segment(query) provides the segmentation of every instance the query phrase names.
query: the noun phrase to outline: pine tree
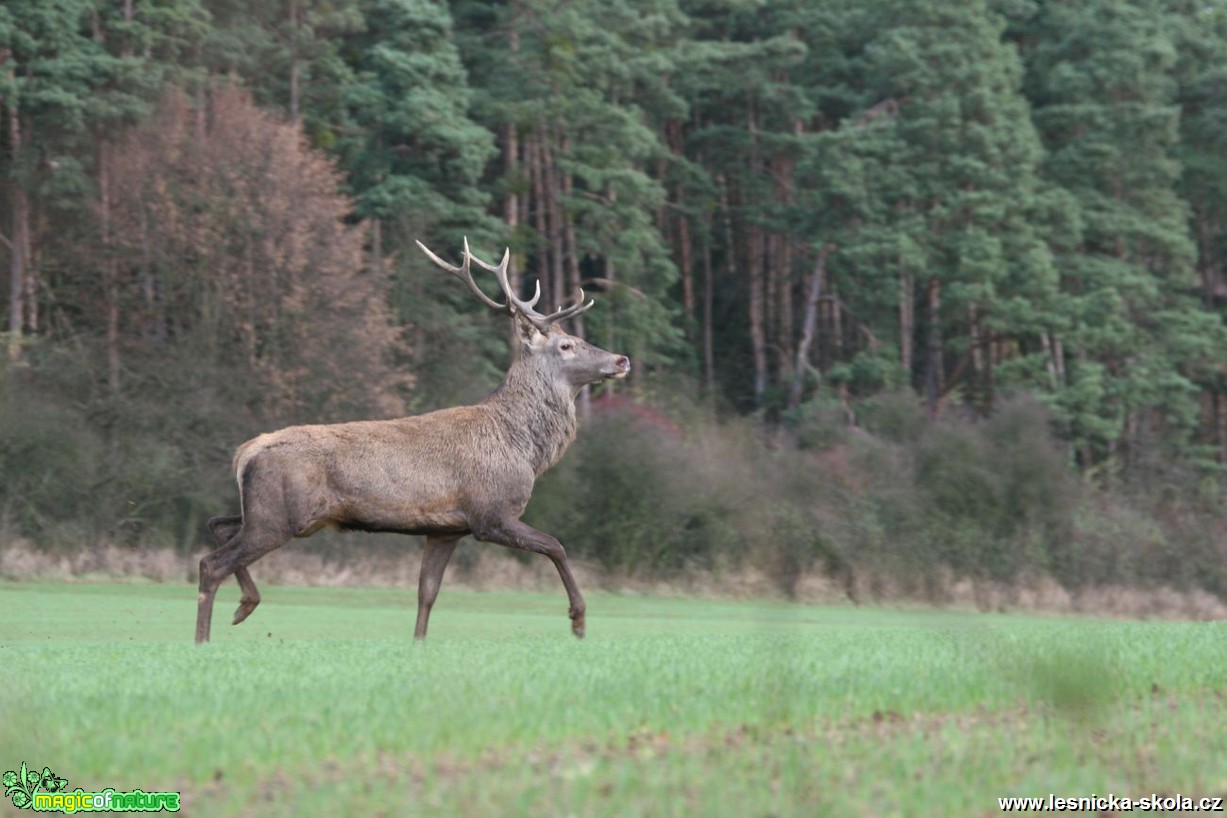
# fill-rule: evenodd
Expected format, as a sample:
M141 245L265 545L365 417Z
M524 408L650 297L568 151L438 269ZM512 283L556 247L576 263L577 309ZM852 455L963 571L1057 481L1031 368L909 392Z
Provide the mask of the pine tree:
M38 261L43 252L42 214L59 203L79 208L81 192L88 184L82 149L88 143L92 99L101 84L115 69L115 61L90 31L91 4L80 0L19 0L0 8L0 119L3 123L0 173L5 179L7 216L4 240L10 263L8 360L14 364L22 358L22 335L42 330L42 285Z
M676 279L676 269L669 258L655 218L664 201L664 190L651 171L665 153L656 133L644 124L643 104L661 88L660 74L669 70L661 50L680 19L669 1L559 3L555 0L522 0L500 10L473 3L458 7L461 44L475 84L484 90L475 102L477 116L501 137L498 187L518 272L533 274L540 280L546 303L562 303L580 287L605 291L604 308L588 314L576 329L649 365L667 360L680 340L666 295Z
M862 108L844 119L838 131L822 137L813 170L819 191L813 230L838 248L830 260L832 279L874 331L876 343L886 342L934 415L954 390L983 411L991 409L1002 380L1026 383L1042 370L1040 338L1051 324L1056 281L1042 232L1033 225L1046 200L1037 174L1042 152L1021 91L1022 67L1012 46L1001 41L1004 22L980 2L955 6L942 2L884 3L878 8L891 23L864 45L861 82L867 96ZM866 353L882 356L883 347L870 345ZM875 371L851 368L842 377Z
M1190 226L1197 250L1198 295L1203 309L1224 318L1227 301L1227 130L1222 126L1227 117L1227 27L1227 7L1175 0L1168 5L1178 57L1176 68L1181 129L1176 154L1183 168L1177 189L1190 208ZM1220 466L1227 463L1227 370L1219 354L1206 354L1193 374L1202 392L1203 421L1201 439L1214 445Z
M1136 0L1101 0L1092 4L1045 4L1019 35L1027 43L1028 92L1035 109L1034 117L1048 150L1044 176L1067 191L1077 204L1080 232L1058 257L1068 328L1058 365L1067 378L1054 403L1067 423L1084 467L1106 462L1113 467L1136 461L1140 449L1172 434L1177 442L1186 438L1197 421L1195 369L1220 354L1221 321L1196 306L1195 247L1188 229L1189 210L1176 191L1181 169L1176 157L1179 123L1174 72L1177 60L1172 17Z

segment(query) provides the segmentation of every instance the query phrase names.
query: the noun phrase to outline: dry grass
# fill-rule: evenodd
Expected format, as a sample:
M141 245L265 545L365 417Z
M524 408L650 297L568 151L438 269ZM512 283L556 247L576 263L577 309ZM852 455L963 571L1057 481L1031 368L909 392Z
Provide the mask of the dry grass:
M1149 618L1205 621L1227 619L1227 603L1202 589L1180 590L1167 586L1140 588L1117 585L1101 585L1069 590L1047 576L1033 577L1011 584L945 576L927 598L918 598L886 582L856 583L858 602L935 605L958 609L1002 612L1012 610L1099 615L1118 618ZM201 552L186 557L168 548L127 548L108 546L52 554L18 541L0 549L0 578L18 581L114 581L194 582ZM415 542L401 550L346 551L340 560L290 545L262 559L253 570L258 581L276 585L416 588L420 546ZM713 570L695 569L667 579L609 575L593 562L573 559L573 570L581 586L664 596L691 596L701 598L770 598L780 596L778 582L767 571L750 565ZM445 577L449 586L477 591L510 590L550 592L559 588L554 567L545 559L523 558L511 552L465 542ZM797 580L795 600L810 604L848 604L843 584L818 571L807 571Z

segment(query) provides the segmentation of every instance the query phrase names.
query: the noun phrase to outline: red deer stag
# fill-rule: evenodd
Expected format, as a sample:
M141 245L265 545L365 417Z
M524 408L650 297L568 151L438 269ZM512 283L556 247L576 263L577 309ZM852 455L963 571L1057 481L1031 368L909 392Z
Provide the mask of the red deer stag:
M545 555L554 563L567 593L573 634L584 637L586 607L559 540L520 521L537 478L559 460L576 435L575 398L582 386L628 375L629 358L602 350L562 330L558 324L591 308L581 289L575 303L545 316L534 309L541 289L527 302L519 299L508 281L509 250L496 267L471 255L466 238L461 266L449 265L419 242L419 246L436 265L460 278L481 302L513 319L522 348L499 387L482 402L399 419L290 427L251 439L239 447L232 463L240 493L241 516L215 517L207 523L219 546L200 560L196 643L208 642L215 594L220 582L233 573L242 592L233 623L244 622L261 600L247 566L295 537L307 537L322 528L426 535L421 564L415 637L423 639L445 568L460 538L470 533L478 540ZM490 298L476 285L469 268L472 262L496 275L505 304Z

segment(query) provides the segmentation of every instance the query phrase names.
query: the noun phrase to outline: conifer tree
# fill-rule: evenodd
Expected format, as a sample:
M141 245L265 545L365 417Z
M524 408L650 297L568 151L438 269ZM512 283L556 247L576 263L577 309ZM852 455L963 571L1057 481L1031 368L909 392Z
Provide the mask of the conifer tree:
M844 119L838 131L820 139L815 169L819 193L813 229L839 248L831 260L831 275L880 342L888 341L909 380L920 390L933 414L955 390L982 410L990 409L1003 376L1025 379L1039 367L1040 336L1051 326L1056 280L1035 215L1044 208L1045 192L1037 176L1042 151L1020 89L1023 71L1014 48L1000 39L1005 23L982 3L883 3L889 23L864 45L862 85L867 95L863 108Z
M1084 467L1105 463L1116 468L1136 460L1140 448L1167 439L1184 440L1197 422L1196 370L1222 355L1221 321L1197 307L1194 245L1189 230L1189 209L1176 190L1181 172L1177 149L1180 115L1174 71L1178 57L1170 15L1138 0L1100 0L1092 4L1045 4L1022 32L1028 69L1027 88L1047 151L1044 176L1067 192L1077 204L1080 234L1057 258L1069 327L1058 366L1067 378L1054 403L1068 424Z

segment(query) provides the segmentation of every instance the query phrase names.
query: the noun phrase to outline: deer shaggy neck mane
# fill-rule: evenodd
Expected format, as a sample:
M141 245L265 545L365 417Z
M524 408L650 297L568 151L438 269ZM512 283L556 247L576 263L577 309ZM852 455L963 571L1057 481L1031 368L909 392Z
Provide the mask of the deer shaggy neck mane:
M578 432L574 397L579 391L548 377L541 367L525 356L515 361L506 374L501 384L481 405L489 407L506 431L510 443L522 452L533 467L534 475L539 476L560 460Z

